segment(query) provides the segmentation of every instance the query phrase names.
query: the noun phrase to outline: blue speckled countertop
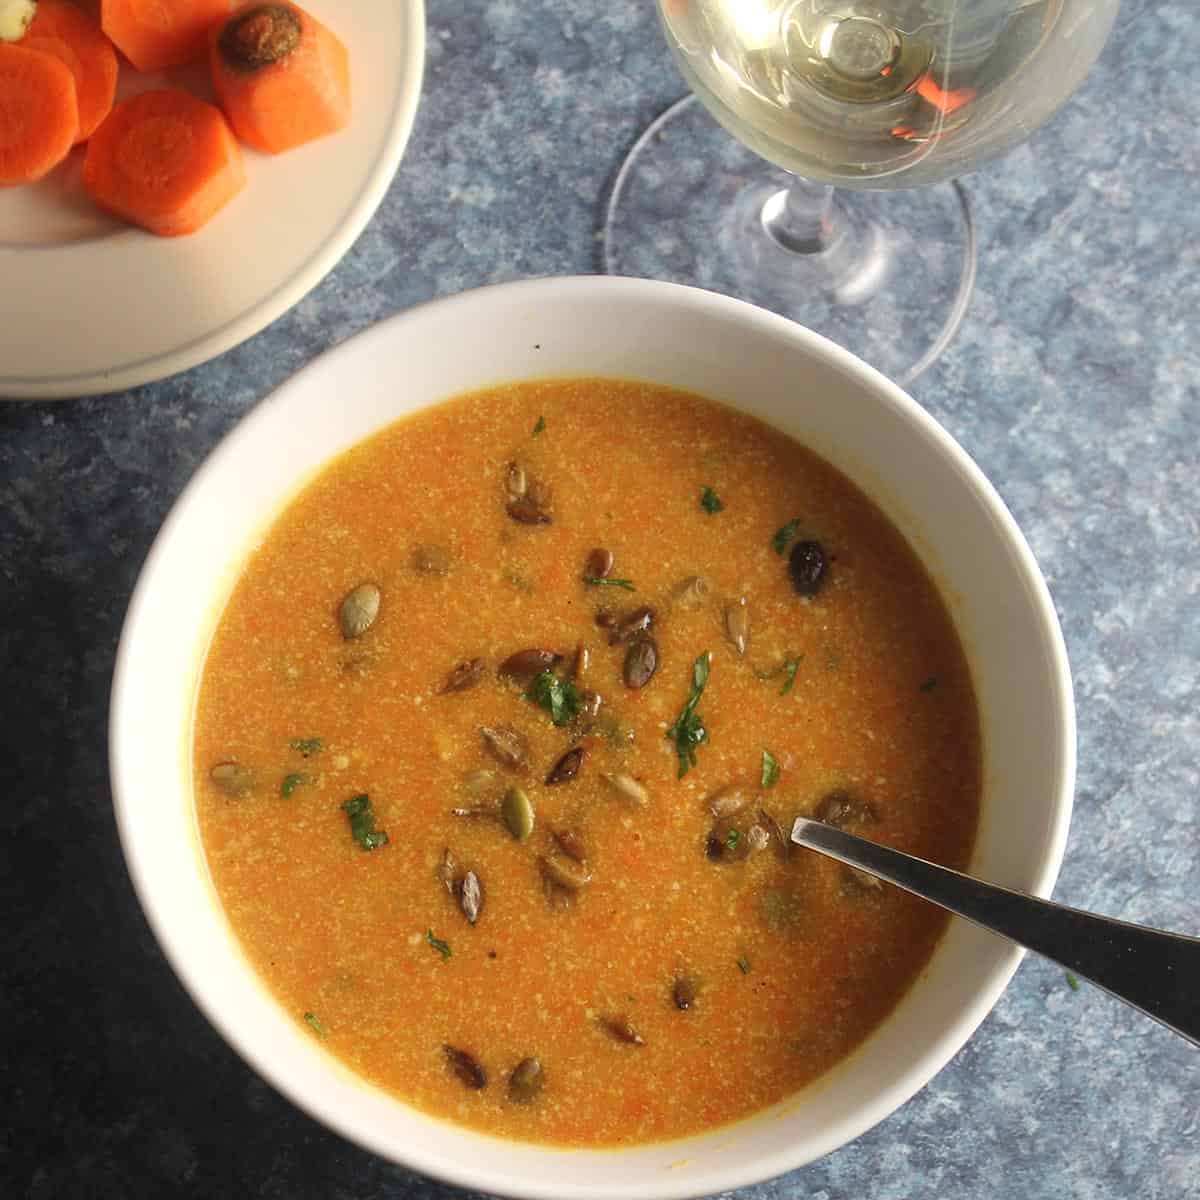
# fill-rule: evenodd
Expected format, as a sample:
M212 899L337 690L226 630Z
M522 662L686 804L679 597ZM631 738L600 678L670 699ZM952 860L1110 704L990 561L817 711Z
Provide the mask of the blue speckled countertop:
M0 965L0 1196L46 1200L78 1197L417 1198L461 1196L364 1153L314 1124L253 1075L202 1019L168 969L139 911L119 853L106 778L105 717L116 638L138 569L163 515L212 444L270 389L326 347L382 317L432 297L518 276L594 271L600 201L630 142L683 88L664 47L650 0L429 0L428 75L413 140L381 210L346 258L306 300L249 343L179 377L122 394L60 403L0 403L0 770L2 780L4 956ZM1200 932L1200 349L1200 92L1200 10L1194 0L1126 0L1102 62L1067 108L1020 149L966 179L982 239L977 287L963 327L947 352L911 389L983 465L1027 533L1059 607L1074 671L1080 730L1078 796L1058 899L1134 921ZM913 1200L924 1197L1181 1200L1200 1197L1200 1053L1086 985L1074 992L1057 967L1028 959L980 1032L927 1089L864 1138L802 1171L738 1194L748 1200Z

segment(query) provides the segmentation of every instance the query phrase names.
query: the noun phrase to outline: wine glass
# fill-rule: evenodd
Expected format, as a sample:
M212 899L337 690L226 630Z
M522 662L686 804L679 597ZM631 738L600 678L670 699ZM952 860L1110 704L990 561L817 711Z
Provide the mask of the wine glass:
M621 167L608 201L602 246L606 272L684 281L742 297L820 331L903 384L915 378L946 347L965 311L975 273L975 235L967 196L957 177L1023 141L1068 99L1097 59L1115 19L1119 0L657 0L670 50L693 93L670 107L643 133Z

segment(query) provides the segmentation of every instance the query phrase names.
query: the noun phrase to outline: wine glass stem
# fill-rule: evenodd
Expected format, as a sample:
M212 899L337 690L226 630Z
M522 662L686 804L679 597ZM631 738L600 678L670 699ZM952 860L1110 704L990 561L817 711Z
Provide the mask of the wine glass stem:
M783 249L796 254L819 254L828 249L832 235L832 211L834 188L830 185L812 182L793 175L789 186L769 197L763 206L761 217L763 228L769 237Z

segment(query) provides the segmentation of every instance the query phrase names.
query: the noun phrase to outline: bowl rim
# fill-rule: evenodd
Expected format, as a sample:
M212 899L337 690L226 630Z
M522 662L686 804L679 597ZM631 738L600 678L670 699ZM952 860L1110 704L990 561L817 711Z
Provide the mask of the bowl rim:
M915 426L950 460L985 506L1012 554L1046 640L1059 724L1056 752L1061 786L1049 809L1044 852L1031 893L1048 898L1061 868L1069 828L1076 773L1077 735L1073 687L1064 637L1049 590L1026 539L998 492L967 452L916 400L865 362L813 331L742 301L694 287L660 281L607 276L547 276L489 285L425 302L376 323L317 356L261 398L211 449L170 508L145 558L129 603L118 644L110 698L108 742L111 794L122 851L143 913L171 968L205 1018L253 1070L310 1117L363 1149L423 1174L460 1187L530 1200L605 1200L617 1193L599 1184L566 1182L552 1177L502 1177L468 1159L433 1158L419 1145L399 1146L356 1127L286 1080L271 1055L242 1035L188 961L185 943L160 914L139 860L135 815L125 798L124 776L132 767L121 758L122 727L128 720L132 645L163 560L187 509L202 495L242 437L261 424L273 422L279 402L340 356L355 354L365 340L388 337L395 327L462 309L503 303L511 296L551 306L596 296L698 310L800 344L848 375ZM621 1200L680 1200L760 1183L801 1167L858 1138L913 1097L957 1054L996 1004L1026 952L1014 944L980 981L970 1002L921 1058L905 1068L895 1083L839 1123L810 1138L803 1159L782 1150L710 1169L702 1189L661 1176L649 1177L644 1186L622 1186ZM521 1143L549 1155L613 1155L645 1148L589 1150ZM506 1140L456 1125L467 1136L500 1143Z

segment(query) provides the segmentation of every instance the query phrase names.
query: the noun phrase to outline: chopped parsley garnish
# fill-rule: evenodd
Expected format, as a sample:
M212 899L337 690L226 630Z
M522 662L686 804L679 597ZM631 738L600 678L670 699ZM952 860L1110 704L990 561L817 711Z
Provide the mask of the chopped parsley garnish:
M1077 977L1070 971L1066 971L1065 974L1066 981L1069 987L1073 991L1078 991L1080 987Z
M536 437L544 431L546 427L546 422L544 416L539 416L532 430L532 436Z
M727 834L725 842L728 849L732 851L736 849L741 839L741 833L735 828L730 828Z
M305 1012L302 1017L306 1022L320 1038L324 1039L326 1036L326 1030L319 1018L313 1012Z
M769 789L776 783L779 777L780 769L777 761L770 751L762 749L761 785L762 789Z
M535 677L526 693L526 697L549 712L555 725L562 726L566 724L582 711L583 701L572 683L547 670Z
M712 488L706 485L702 488L700 496L700 505L709 515L714 515L724 510L725 506L724 502L720 499Z
M780 697L786 695L794 685L798 669L803 658L803 654L792 658L787 658L779 666L766 670L756 669L754 673L758 681L767 682L779 676L783 675L783 682L779 692Z
M312 777L303 773L289 773L282 779L280 791L283 798L290 798L297 787L313 783Z
M797 516L778 529L772 538L772 544L776 553L782 556L786 551L789 544L795 536L801 524L802 518Z
M739 956L736 961L739 969L744 975L750 973L750 961L744 956Z
M371 810L369 795L363 792L346 801L340 806L348 815L350 822L352 835L361 848L369 851L387 845L388 837L385 831L375 829L375 819Z
M696 749L707 741L707 733L701 717L696 708L708 679L712 654L706 651L697 658L693 666L692 681L689 697L676 721L666 732L666 738L675 743L679 761L678 778L684 777L689 768L697 766Z
M435 936L432 929L428 929L426 935L426 939L429 945L442 956L443 960L448 960L451 955L451 949L449 943Z
M318 737L312 738L293 739L289 744L291 748L299 752L303 757L307 758L316 753L320 752L323 747L323 743L322 739Z
M785 661L783 668L784 681L780 689L779 696L787 695L795 683L797 673L801 660L800 656Z
M637 590L631 580L608 577L602 577L590 576L584 575L583 582L590 586L603 586L618 587L632 592Z
M936 677L930 676L923 681L919 686L919 690L923 693L927 693L931 692L937 687L938 681Z

